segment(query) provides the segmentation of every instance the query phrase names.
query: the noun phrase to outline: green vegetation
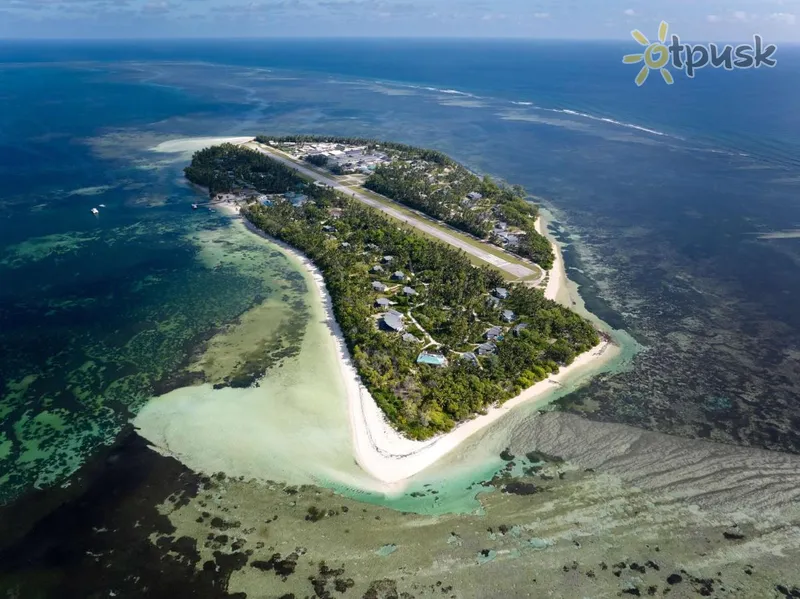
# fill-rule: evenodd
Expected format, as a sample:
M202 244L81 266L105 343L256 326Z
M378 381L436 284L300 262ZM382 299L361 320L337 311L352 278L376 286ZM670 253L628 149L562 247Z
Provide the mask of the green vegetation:
M269 158L260 153L231 144L223 144L201 150L195 153L191 165L184 170L186 177L193 183L208 188L211 196L240 189L252 189L264 194L279 193L294 189L304 184L304 180L299 176L295 170Z
M550 243L535 228L539 207L525 200L526 192L520 185L509 186L495 182L488 176L480 178L441 152L395 143L356 138L315 136L294 136L275 138L260 136L257 141L274 144L333 143L349 146L366 146L368 151L379 150L388 154L391 163L379 165L364 183L364 187L421 212L480 239L487 240L534 262L546 270L553 268L554 256ZM341 169L324 155L318 154L305 157L310 163L327 168L335 174L341 174ZM506 223L507 229L495 229L497 223ZM481 194L471 199L468 194ZM511 233L511 239L504 236Z
M335 175L343 175L344 171L340 165L333 163L323 154L305 155L304 160L309 163L320 168L324 168Z
M315 154L313 155L307 155L304 160L315 166L322 167L327 167L329 160L325 155L319 154Z
M481 179L456 163L444 165L422 159L415 152L407 152L399 159L378 167L365 183L365 187L424 213L481 239L487 239L499 246L507 248L547 269L552 268L554 257L550 243L534 228L539 208L524 200L525 192L521 187L500 185L487 176ZM518 239L513 243L504 242L500 236L506 230ZM495 225L502 222L508 226L504 231L496 230ZM475 199L470 199L469 194L479 194Z
M329 188L307 185L305 191L310 201L298 207L280 199L266 206L251 201L242 212L256 227L304 252L322 271L340 325L362 380L395 427L414 438L423 439L451 429L456 423L512 397L574 359L600 341L594 328L577 314L543 297L541 291L520 285L508 287L508 298L502 301L492 298L491 291L505 283L499 273L488 267L474 268L464 253L439 242L432 241ZM233 164L250 163L251 149L227 149L222 153L198 152L186 176L205 173L203 178L218 181L208 167L227 173ZM419 341L404 339L401 334L381 326L388 307L401 314L405 330ZM447 358L448 366L438 367L416 362L422 350ZM483 348L486 354L473 359L479 344L486 344L485 333L493 327L501 327L499 340ZM514 323L503 323L502 310L514 310ZM252 171L257 177L273 170L264 164ZM378 298L391 302L390 306L375 308ZM397 282L394 272L401 271L406 279ZM512 327L524 323L525 330L512 331ZM250 187L258 189L257 182L243 181Z

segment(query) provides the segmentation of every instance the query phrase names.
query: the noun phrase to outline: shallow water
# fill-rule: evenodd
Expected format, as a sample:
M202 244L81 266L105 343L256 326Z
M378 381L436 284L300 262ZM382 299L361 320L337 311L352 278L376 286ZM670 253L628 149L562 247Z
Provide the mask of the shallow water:
M618 66L577 81L569 90L535 70L544 67L533 59L531 79L490 88L509 71L494 71L465 91L481 98L467 106L452 103L466 98L443 90L468 84L446 69L437 72L446 85L375 81L365 65L349 62L346 75L270 71L250 65L266 58L230 47L227 62L240 66L180 63L94 63L3 68L2 144L4 148L0 276L14 285L1 285L3 349L0 376L5 391L0 445L7 498L32 485L61 481L99 444L106 443L145 399L197 374L185 370L204 341L266 299L268 282L232 263L207 268L197 257L199 247L224 245L194 233L221 226L221 216L185 210L196 194L183 184L180 170L188 156L150 153L147 149L180 136L244 135L260 131L374 135L442 149L474 168L528 185L555 213L571 276L581 283L588 308L616 329L629 330L646 349L633 358L632 369L599 378L569 399L566 407L595 419L615 420L679 434L792 450L796 443L796 267L798 259L794 239L770 236L796 217L791 111L759 111L765 97L781 99L794 70L764 81L772 92L759 96L745 79L712 77L676 91L674 110L665 110L655 89L637 95ZM725 108L748 129L735 135L722 120L707 118L736 87L751 100L753 115L740 119L743 106ZM433 61L420 76L435 80L439 62ZM95 220L87 209L102 202L109 207ZM74 47L62 55L84 58L91 49ZM246 343L232 335L225 343Z
M200 105L165 91L143 90L143 106L132 109L128 104L134 85L96 82L95 109L82 113L81 98L67 93L80 79L94 79L92 71L53 69L50 84L66 95L34 120L24 120L17 111L4 110L0 144L27 160L0 162L5 183L0 202L0 486L0 504L36 488L69 483L69 476L103 447L112 443L128 421L150 398L203 376L202 367L188 373L195 352L208 338L254 306L270 300L278 313L292 309L292 291L277 296L273 282L295 272L279 261L274 268L269 254L248 252L249 235L238 241L220 235L228 220L210 210L191 211L190 204L203 198L181 178L185 156L173 157L148 151L157 134L122 135L102 129L115 121L117 126L160 117L164 111L183 111ZM12 69L1 73L16 82L11 95L1 100L19 107L42 101L37 95L38 70L27 73ZM97 217L89 209L100 206Z
M254 259L261 263L265 256L288 271L299 275L303 290L298 296L307 312L297 356L285 360L272 368L256 387L245 389L213 389L210 384L177 389L150 402L140 413L134 423L154 442L161 431L167 430L166 446L188 464L208 473L222 471L229 475L279 480L293 484L313 483L319 474L334 469L357 476L349 448L349 427L343 385L322 306L315 298L313 282L299 263L280 252L276 246L252 233L237 219L230 222L222 233L225 239L237 239L255 249ZM226 351L245 353L252 348L252 340L244 335Z
M800 587L796 457L685 438L700 436L737 444L798 451L798 346L798 113L794 109L800 52L782 47L782 66L769 72L710 73L691 82L636 90L614 44L558 44L558 62L550 49L524 43L498 48L468 41L413 48L398 41L364 52L366 41L336 48L278 43L35 44L24 51L0 43L0 61L48 60L48 66L0 65L0 499L3 506L0 590L16 596L177 596L217 597L227 592L309 595L321 561L345 568L361 597L375 578L390 578L414 596L441 596L443 586L464 597L620 594L630 583L692 597L711 579L717 592L749 597L771 596L781 588ZM550 208L566 260L590 310L615 329L631 332L629 367L620 366L560 401L575 414L514 412L425 473L400 498L371 493L346 448L345 425L334 384L291 377L305 307L304 277L280 256L228 228L227 218L187 206L204 195L186 186L180 173L189 155L150 152L150 148L177 138L261 133L337 133L386 138L444 150L474 169L524 184ZM208 378L212 384L251 363L253 347L275 371L262 396L195 388L203 414L219 416L190 441L209 457L204 441L223 443L222 426L244 449L239 466L327 484L358 501L315 487L299 489L219 478L209 481L150 451L138 436L115 433L149 398ZM531 478L544 492L524 497L472 484L508 466L498 456L507 444L520 456L534 449L569 459ZM307 547L289 583L253 564ZM601 566L632 559L661 565L641 574ZM267 419L258 429L231 416L241 406ZM305 420L302 439L278 426L288 416ZM309 398L280 393L282 383L313 390ZM306 509L328 507L335 515L310 523ZM687 570L681 586L667 584L668 574ZM222 532L217 523L235 518L242 526ZM455 54L475 68L452 68ZM325 414L332 427L315 422L310 413ZM288 347L274 337L290 328ZM88 209L105 203L97 220ZM512 474L528 464L517 456ZM265 446L270 455L245 450Z
M390 491L358 467L353 457L347 400L336 346L310 272L278 246L246 229L240 218L233 218L228 226L212 235L239 247L247 242L250 249L273 257L278 251L286 264L302 272L305 281L303 301L309 313L298 355L269 370L256 388L215 390L209 385L180 388L149 402L133 421L140 433L162 451L174 456L198 472L281 482L294 485L313 484L330 487L343 495L402 511L426 514L469 513L481 510L477 495L486 489L479 484L490 479L506 465L498 456L508 446L520 423L534 415L542 402L521 406L469 439L435 465L402 483L402 490ZM579 370L549 396L550 402L568 394L598 372L612 373L628 367L639 345L623 332L613 330L597 321L619 344L619 354L603 366ZM253 341L249 336L228 334L227 351L238 355L250 349ZM575 286L565 294L575 298L575 308L590 316L581 305ZM211 264L215 261L208 254L213 245L199 255ZM217 352L213 339L210 352ZM249 267L250 257L241 261Z

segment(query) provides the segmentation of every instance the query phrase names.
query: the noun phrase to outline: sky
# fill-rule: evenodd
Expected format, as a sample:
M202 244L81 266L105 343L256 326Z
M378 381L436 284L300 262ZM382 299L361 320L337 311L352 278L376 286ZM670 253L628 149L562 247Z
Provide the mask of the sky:
M639 29L655 37L658 25L664 19L684 40L711 41L747 40L757 32L770 42L800 42L800 0L326 0L0 0L0 38L118 38L251 37L469 37L563 39L630 39L631 29Z

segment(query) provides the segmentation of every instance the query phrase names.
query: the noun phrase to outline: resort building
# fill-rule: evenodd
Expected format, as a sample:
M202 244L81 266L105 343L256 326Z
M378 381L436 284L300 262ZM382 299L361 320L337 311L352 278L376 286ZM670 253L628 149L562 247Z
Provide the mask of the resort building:
M395 271L392 276L392 280L399 281L403 281L406 279L406 275L401 271Z
M443 355L437 354L430 354L426 352L422 352L417 359L417 364L424 364L433 366L438 367L443 367L447 365L447 359Z
M505 322L510 323L514 321L516 317L514 312L510 310L504 310L501 315L502 320Z
M496 353L496 345L493 343L485 343L480 345L479 345L477 349L478 355L484 356L489 355Z
M284 198L288 201L295 206L301 206L308 201L308 197L303 194L295 192L288 192L284 194Z
M373 281L372 284L372 288L377 292L382 293L386 291L387 287L386 285L381 282L377 281Z
M375 307L382 308L387 308L391 306L391 301L386 298L378 298L375 302Z
M474 364L474 365L478 365L478 361L477 357L475 353L469 352L461 355L460 358L461 360L470 362Z
M508 298L509 297L509 293L508 289L500 287L496 287L493 291L494 296L500 300L504 300Z
M411 333L407 333L403 335L402 339L407 342L412 343L420 343L421 341Z
M379 265L376 265L372 267L371 271L375 273L383 272L383 268Z
M397 316L396 313L389 312L384 315L381 320L381 324L384 329L389 331L402 333L405 329L405 326L402 320L402 318Z
M407 286L403 288L403 294L407 296L416 296L419 294L412 288Z
M502 232L497 235L500 241L505 245L510 245L515 246L519 244L519 237L513 234Z
M394 258L393 256L387 255L388 256L383 256L382 261L383 264L389 264L393 262Z
M503 335L503 329L499 326L495 326L486 331L484 336L487 340L491 340L502 339Z

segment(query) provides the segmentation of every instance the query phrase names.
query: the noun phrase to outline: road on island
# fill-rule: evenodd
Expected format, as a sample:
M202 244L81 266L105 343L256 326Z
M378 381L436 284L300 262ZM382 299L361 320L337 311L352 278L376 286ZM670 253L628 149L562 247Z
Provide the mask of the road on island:
M306 167L275 151L267 150L257 144L251 144L253 148L313 179L331 187L337 190L410 225L450 245L460 249L484 262L488 263L520 279L528 278L537 275L536 271L526 266L513 263L480 248L449 233L431 225L421 218L412 216L384 204L358 191L341 184L334 179Z

